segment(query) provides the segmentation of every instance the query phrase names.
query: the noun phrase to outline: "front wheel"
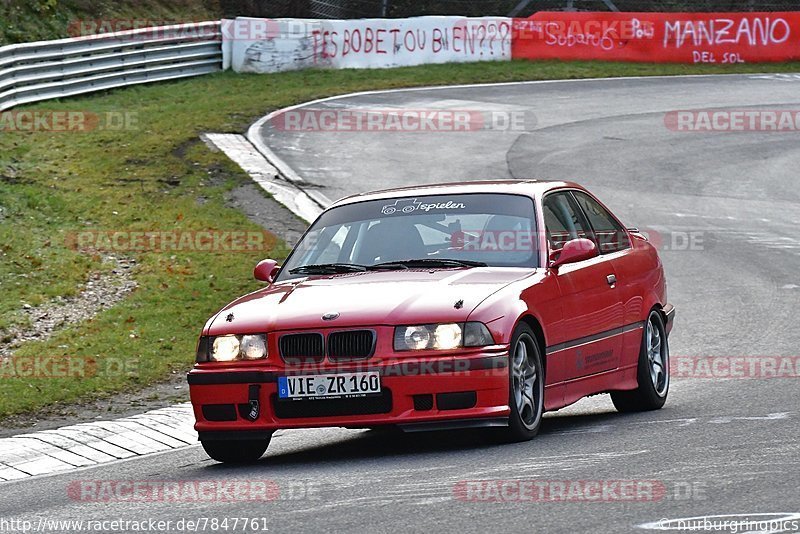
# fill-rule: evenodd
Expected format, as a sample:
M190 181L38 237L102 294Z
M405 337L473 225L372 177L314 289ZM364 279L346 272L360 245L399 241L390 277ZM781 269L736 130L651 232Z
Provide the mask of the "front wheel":
M509 355L509 404L511 411L509 418L509 425L505 432L505 438L509 441L515 442L531 440L540 430L544 403L544 376L541 353L535 334L530 327L524 324L519 324L514 332Z
M661 314L656 310L652 310L645 325L638 363L637 375L638 381L638 388L631 391L619 391L611 393L611 400L619 412L629 412L646 411L660 409L665 403L669 388L669 351L667 334Z
M213 459L219 462L226 463L251 463L257 461L264 453L267 449L272 437L264 439L238 440L202 440L201 443L207 454Z

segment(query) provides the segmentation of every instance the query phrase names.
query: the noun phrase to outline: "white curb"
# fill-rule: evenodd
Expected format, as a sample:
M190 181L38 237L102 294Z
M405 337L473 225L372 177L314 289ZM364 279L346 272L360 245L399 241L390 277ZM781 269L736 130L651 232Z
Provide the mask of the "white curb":
M206 140L216 146L248 173L255 182L278 201L304 220L310 223L314 221L322 211L320 203L301 188L294 182L279 179L279 172L243 135L233 134L221 134L209 133L201 136Z
M190 402L112 421L90 422L0 439L0 482L15 480L111 462L121 459L188 447L197 443L197 433L193 430L194 416Z

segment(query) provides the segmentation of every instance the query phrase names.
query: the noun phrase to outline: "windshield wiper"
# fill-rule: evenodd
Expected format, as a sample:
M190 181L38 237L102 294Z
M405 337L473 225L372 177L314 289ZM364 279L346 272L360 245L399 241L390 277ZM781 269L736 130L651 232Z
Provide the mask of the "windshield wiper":
M391 261L369 266L345 263L314 264L306 265L295 268L289 270L290 274L336 274L360 272L364 272L370 270L380 270L420 268L443 268L466 267L487 267L486 263L468 260L442 259L424 258L426 259L414 259Z
M356 264L340 263L331 263L329 264L314 264L306 265L295 268L289 270L290 274L336 274L358 272L363 272L367 270L366 266Z
M428 268L442 268L465 267L485 267L488 265L483 262L467 260L443 259L426 258L424 259L412 259L387 262L374 265L368 267L369 270L399 268L413 268L417 267Z

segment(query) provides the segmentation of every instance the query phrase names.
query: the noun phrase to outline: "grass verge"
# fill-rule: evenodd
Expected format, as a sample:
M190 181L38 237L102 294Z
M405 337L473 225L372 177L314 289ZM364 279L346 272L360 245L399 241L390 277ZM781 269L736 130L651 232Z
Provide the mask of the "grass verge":
M67 245L70 233L84 230L127 231L258 230L241 213L226 206L224 193L250 179L222 154L210 152L197 138L201 132L241 132L253 121L271 110L309 100L354 91L430 85L601 77L762 72L798 72L800 63L727 67L578 62L573 63L516 61L508 63L455 64L383 70L305 71L267 75L222 73L178 82L128 88L107 93L29 106L25 110L132 114L137 128L109 129L78 133L0 131L0 331L22 321L22 304L38 305L80 291L91 272L110 268L100 254L80 253ZM14 375L14 368L0 367L0 416L23 413L60 403L69 403L144 387L191 367L197 334L208 316L234 297L259 287L251 278L253 263L270 254L279 258L288 251L279 242L271 252L204 253L187 251L129 253L136 258L138 289L121 303L86 322L63 329L47 341L27 343L14 353L17 360L72 358L91 363L96 374L31 378Z

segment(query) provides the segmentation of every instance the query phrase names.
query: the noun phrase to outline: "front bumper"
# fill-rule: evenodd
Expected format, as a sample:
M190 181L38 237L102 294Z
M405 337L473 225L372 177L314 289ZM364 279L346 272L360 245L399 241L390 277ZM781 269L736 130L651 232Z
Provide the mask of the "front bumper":
M461 358L449 357L421 360L411 358L374 364L369 361L354 365L299 370L264 366L244 368L199 366L187 374L196 421L195 428L202 439L236 439L265 436L278 429L338 426L358 428L397 424L408 431L452 427L494 426L506 424L510 409L508 405L508 346L498 346L475 355ZM334 374L377 370L381 376L381 395L348 399L279 400L277 396L278 377L289 375Z

